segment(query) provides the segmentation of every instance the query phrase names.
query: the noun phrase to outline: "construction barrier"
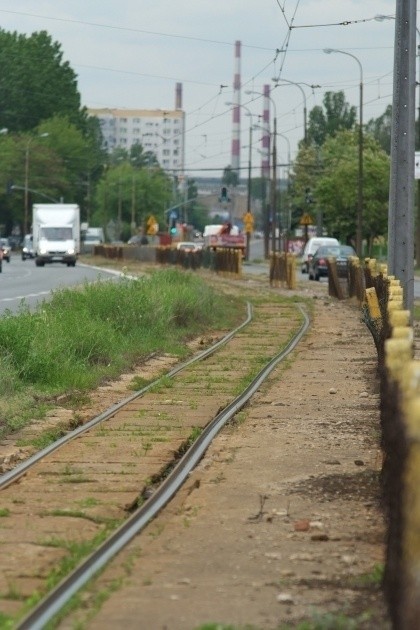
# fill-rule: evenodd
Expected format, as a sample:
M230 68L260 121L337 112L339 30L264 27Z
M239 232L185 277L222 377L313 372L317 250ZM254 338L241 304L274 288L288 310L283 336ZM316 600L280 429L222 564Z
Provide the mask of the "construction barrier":
M285 287L289 289L295 289L297 285L296 278L296 258L293 254L285 253L271 253L270 257L269 276L270 286L279 287Z

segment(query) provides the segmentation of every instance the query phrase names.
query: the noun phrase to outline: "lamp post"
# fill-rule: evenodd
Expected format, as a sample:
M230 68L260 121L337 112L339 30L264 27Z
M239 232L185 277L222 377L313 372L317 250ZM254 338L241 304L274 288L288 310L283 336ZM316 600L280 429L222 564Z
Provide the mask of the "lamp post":
M253 124L252 117L254 114L244 105L240 104L240 108L241 107L247 110L247 114L250 118L249 135L248 167L247 195L247 212L251 214L251 203L252 181L252 134ZM247 232L247 238L246 259L249 259L250 234L251 233ZM231 102L227 102L226 105L229 106L235 106L235 104Z
M276 182L277 178L276 174L277 156L277 148L276 144L277 130L277 120L276 105L274 99L267 94L263 97L267 97L273 105L274 112L273 125L273 139L272 162L272 176L270 192L272 219L272 253L275 253L276 249L276 223L275 219L276 215L276 207L277 201ZM257 94L260 96L262 95L257 92L249 90L245 94Z
M24 235L28 234L28 226L29 204L29 169L30 145L36 136L31 136L28 140L26 144L25 153L25 171L24 194ZM36 137L42 138L46 137L50 134L45 132Z
M358 201L357 214L356 237L356 251L358 256L361 257L363 253L362 248L363 243L362 236L363 210L363 72L362 65L358 58L354 55L345 51L327 48L323 50L326 54L335 53L340 53L352 57L358 64L360 72L360 81L359 92L360 96L359 109L359 155L358 160L359 164L358 181Z
M135 211L136 203L136 187L135 168L137 165L137 158L133 157L135 158L131 158L132 174L132 180L131 203L131 222L130 227L132 237L136 231L136 215Z
M290 154L291 156L290 147L290 143L289 138L285 135L278 132L277 134L285 140L286 140L287 146L288 147L287 151L287 162L288 166L287 175L287 188L289 191L289 185L290 179L289 175L290 169ZM284 250L287 254L288 249L287 244L288 239L287 239L290 227L290 217L287 218L287 222L286 237L284 243ZM280 240L280 234L279 237L279 251L281 251Z
M272 80L275 81L275 87L281 86L281 82L280 84L279 81L289 84L294 85L299 88L302 94L304 102L304 108L303 112L304 116L304 120L303 124L304 128L304 143L307 147L307 101L305 92L302 87L300 83L295 82L281 78ZM318 86L308 86L311 87L320 87Z

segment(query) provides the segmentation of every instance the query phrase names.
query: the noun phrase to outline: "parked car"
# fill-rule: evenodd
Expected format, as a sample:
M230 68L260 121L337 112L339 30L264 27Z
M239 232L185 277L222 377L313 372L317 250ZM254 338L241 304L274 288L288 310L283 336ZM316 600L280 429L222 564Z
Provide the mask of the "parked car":
M28 258L32 259L35 257L35 253L33 247L33 241L32 234L26 234L23 240L22 252L21 256L23 261L27 259Z
M336 246L332 245L320 246L309 261L308 274L309 280L314 280L318 281L320 277L324 277L328 276L328 268L327 259L332 257L336 259L338 275L342 276L346 274L349 257L357 255L353 247L348 245L340 245Z
M304 247L301 264L301 273L308 273L309 269L309 263L312 257L319 247L332 245L339 246L339 242L337 239L330 237L311 237L306 243Z
M176 249L181 250L194 252L202 250L202 244L197 243L193 242L180 242L176 244Z
M2 259L6 260L9 264L10 261L10 257L11 249L9 242L7 238L1 238L0 241L0 246L2 250Z
M139 246L140 245L148 245L149 241L146 235L144 235L138 234L131 237L130 238L127 242L128 243L126 244Z

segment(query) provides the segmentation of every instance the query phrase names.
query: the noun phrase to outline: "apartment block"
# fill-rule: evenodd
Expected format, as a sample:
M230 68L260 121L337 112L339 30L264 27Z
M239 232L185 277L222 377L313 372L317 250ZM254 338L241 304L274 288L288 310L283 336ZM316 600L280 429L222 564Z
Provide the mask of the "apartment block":
M103 108L105 109L88 109L89 115L99 118L106 150L111 153L116 148L123 148L129 151L132 146L137 143L141 144L145 152L150 151L155 154L162 168L168 171L183 172L184 166L184 149L185 115L183 111L179 109L170 111L160 110L132 110Z

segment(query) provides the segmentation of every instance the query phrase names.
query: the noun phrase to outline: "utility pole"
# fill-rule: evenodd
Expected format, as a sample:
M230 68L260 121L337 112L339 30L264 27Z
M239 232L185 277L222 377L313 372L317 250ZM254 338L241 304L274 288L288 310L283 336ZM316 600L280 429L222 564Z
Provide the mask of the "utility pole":
M277 196L276 192L277 176L276 172L277 154L276 146L277 124L277 119L274 115L273 128L273 139L272 162L272 171L271 194L271 201L272 223L272 253L274 254L276 251L276 214Z
M417 181L417 217L416 226L415 249L415 256L417 265L420 265L420 177ZM417 34L419 37L419 43L417 47L418 66L417 81L417 85L419 89L418 101L418 120L417 124L418 140L418 146L417 148L420 152L420 32L418 28L416 28Z
M394 57L394 72L391 143L391 164L388 225L388 273L398 279L403 289L404 307L412 313L414 300L414 223L413 218L414 196L415 116L415 64L416 42L416 0L402 0L396 3Z

